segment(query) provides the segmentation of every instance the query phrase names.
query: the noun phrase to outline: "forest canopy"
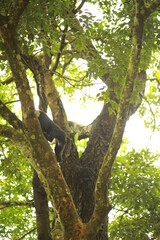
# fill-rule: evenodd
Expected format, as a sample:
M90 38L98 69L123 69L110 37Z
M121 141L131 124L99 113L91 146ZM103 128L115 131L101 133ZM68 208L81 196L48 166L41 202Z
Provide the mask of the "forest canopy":
M138 117L133 127L136 131L139 119L144 120L144 126L150 130L151 134L158 133L159 129L160 81L159 55L160 43L160 0L104 0L100 1L88 0L48 0L44 1L40 0L1 0L0 5L0 168L1 172L0 177L1 194L0 199L0 236L4 239L30 239L47 240L56 239L73 240L142 239L160 239L160 185L159 152L154 152L151 147L140 149L131 148L124 136L126 124L135 113ZM77 119L81 117L79 106L91 108L95 117L93 121L84 126L69 119L69 112L73 112L77 107ZM46 120L44 129L36 112L38 108L50 117L50 125ZM60 162L57 155L59 147L64 161ZM101 103L102 108L96 113L96 103ZM86 111L83 117L86 122L90 112ZM51 138L53 134L56 141L48 142ZM72 108L75 99L77 104ZM139 138L138 132L136 138L138 143Z

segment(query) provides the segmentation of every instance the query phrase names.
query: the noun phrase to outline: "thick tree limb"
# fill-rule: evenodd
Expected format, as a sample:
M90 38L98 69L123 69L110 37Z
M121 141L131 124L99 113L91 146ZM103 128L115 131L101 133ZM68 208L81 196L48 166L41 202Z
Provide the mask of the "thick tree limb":
M17 146L23 155L27 160L31 162L33 161L32 158L32 153L30 144L29 144L24 135L24 134L11 127L6 126L2 125L0 125L0 136L8 138L12 143L13 144Z
M8 23L9 17L8 16L4 16L0 14L0 27Z
M12 77L7 78L4 82L3 80L2 84L5 85L6 84L7 85L14 81L14 78Z
M16 129L23 129L23 123L18 119L16 115L9 110L4 103L0 100L0 115L11 125Z
M61 100L59 96L59 94L56 88L52 79L52 70L49 70L49 65L45 63L46 57L47 56L42 54L38 57L34 56L35 57L29 56L25 56L23 55L24 62L30 69L33 73L36 81L37 87L37 92L40 99L40 102L47 106L48 105L50 106L54 120L62 129L69 133L69 128L68 126L66 113Z
M88 236L92 237L91 228L93 229L97 228L97 232L103 218L104 220L108 210L109 205L107 200L108 190L108 184L112 167L117 153L121 143L124 130L126 122L128 118L128 113L130 102L131 97L133 90L134 83L138 69L140 59L140 55L142 46L143 31L144 27L144 22L142 14L143 11L139 12L144 8L144 2L140 0L140 3L136 5L136 11L134 21L134 26L132 43L132 47L131 51L129 64L125 81L120 101L114 130L110 145L99 173L98 179L96 184L95 199L95 209L93 213L92 217L87 227L87 231L89 232Z
M9 22L8 22L10 26L10 28L13 32L15 30L17 26L21 16L26 8L29 2L29 0L16 0L14 5L11 10L11 12L9 18Z
M83 227L80 219L78 215L74 204L68 187L65 181L61 171L59 167L55 156L51 148L46 140L42 134L42 131L34 110L34 104L32 95L28 80L26 76L25 67L23 66L20 54L18 54L18 47L16 42L15 35L11 33L9 28L2 28L1 31L4 41L4 46L6 51L13 75L16 80L16 84L22 106L23 120L25 128L25 136L29 143L32 150L32 154L33 158L28 158L31 164L38 174L38 176L43 184L45 190L53 205L57 210L65 230L67 240L74 237L72 236L79 236ZM47 81L46 91L50 93L50 89L53 84L51 76L47 69L45 76ZM56 97L54 96L49 96L49 100L52 101L51 97Z
M49 212L47 195L41 183L35 170L34 169L33 182L33 187L34 203L36 211L37 230L38 239L51 240L50 235L50 231Z
M25 137L24 139L23 134L18 131L14 128L8 126L2 125L0 123L0 136L2 136L8 138L13 142L21 143L25 141Z
M55 122L64 130L68 133L69 133L69 129L67 119L66 113L61 100L59 96L59 94L53 82L51 73L44 63L40 60L42 59L38 59L38 63L41 68L42 73L46 72L45 73L45 76L43 73L43 78L40 79L47 101L51 109L54 119Z
M90 132L92 127L92 124L90 124L87 126L83 126L77 123L70 121L69 122L69 126L71 129L72 134L75 135L77 132L78 134L78 140L81 140L89 137L90 136Z

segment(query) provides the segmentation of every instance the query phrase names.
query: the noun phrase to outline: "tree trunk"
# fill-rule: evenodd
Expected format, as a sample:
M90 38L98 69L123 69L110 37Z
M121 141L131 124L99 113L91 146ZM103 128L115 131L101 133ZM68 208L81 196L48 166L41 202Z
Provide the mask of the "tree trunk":
M41 183L35 170L34 171L33 180L33 184L34 202L36 211L37 229L38 240L51 240L50 235L50 231L49 216L48 201L46 193Z

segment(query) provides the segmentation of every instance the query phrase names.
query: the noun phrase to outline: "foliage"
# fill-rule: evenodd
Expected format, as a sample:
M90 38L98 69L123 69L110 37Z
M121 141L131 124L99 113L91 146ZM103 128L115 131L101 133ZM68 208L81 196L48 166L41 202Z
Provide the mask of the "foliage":
M148 149L137 152L133 149L132 151L121 155L117 157L112 173L110 196L110 200L113 205L113 215L116 219L111 220L110 227L110 233L111 239L148 239L152 236L157 239L160 237L159 232L160 224L160 174L160 168L155 166L155 162L159 159L159 154L153 155Z
M158 78L152 81L148 81L146 85L145 95L142 103L141 106L138 111L140 116L144 119L145 127L148 128L152 129L152 131L159 130L159 123L160 125L158 118L159 120L159 112L160 98L160 94L158 84L159 86L158 80L159 82Z
M62 236L66 226L74 232L66 232L65 240L75 232L81 238L85 231L91 235L98 231L104 217L109 209L107 200L108 190L108 178L112 175L110 194L110 200L113 208L114 218L109 225L110 237L114 239L149 239L151 235L156 239L160 238L159 231L160 200L159 189L160 184L159 169L153 165L160 156L145 150L128 152L122 149L114 164L115 158L122 140L125 124L128 119L128 111L131 104L137 109L143 98L139 112L140 116L144 118L145 126L158 131L160 124L154 120L159 117L159 83L160 79L159 64L160 35L159 30L160 18L159 9L154 8L151 1L104 0L100 1L90 0L86 1L60 0L36 0L32 1L6 0L0 2L0 29L2 37L0 41L0 67L1 71L0 82L0 122L1 126L0 133L3 137L0 140L0 172L1 194L0 205L2 209L0 213L1 225L0 233L3 239L17 239L21 237L28 239L36 238L35 227L35 214L33 208L33 202L32 181L33 169L30 164L36 169L48 195L58 215L57 225L51 232ZM64 155L65 159L64 164L57 164L49 146L43 137L37 126L36 117L31 115L29 111L34 108L31 96L34 95L35 105L42 102L42 95L49 106L56 121L67 133L68 140ZM70 101L77 96L77 90L81 92L85 107L90 99L105 102L101 113L93 122L93 128L87 134L84 140L78 141L79 134L70 130L65 111L60 97L65 95L69 96ZM136 78L137 72L145 71L150 68L149 76L150 80L146 82L145 96L143 92L142 83ZM26 145L20 144L23 151L23 157L13 140L17 140L20 135L24 135ZM16 125L12 118L14 111L23 124L23 128ZM95 86L97 94L94 99L85 92ZM87 209L90 215L82 224L81 217ZM94 204L93 192L95 188L95 206L93 216L90 210ZM32 147L32 158L28 154L26 146ZM18 12L22 3L25 7L22 12ZM75 199L76 211L72 200L70 192ZM144 9L136 13L139 5ZM10 126L10 134L4 135ZM89 193L91 202L88 202L87 195ZM8 32L8 25L13 27ZM12 143L8 140L13 136ZM8 19L11 14L11 18L8 24ZM64 181L61 170L66 180ZM141 24L137 24L137 18ZM67 224L61 228L62 224Z
M1 221L0 226L0 236L4 239L17 239L17 236L22 236L30 230L35 229L35 214L32 205L27 206L27 202L33 201L32 184L32 169L28 162L23 158L18 149L14 146L10 145L11 144L3 139L0 139L0 173L1 171L0 180L0 188L1 193L0 204L0 217ZM33 239L32 233L27 239ZM8 203L8 205L5 204Z

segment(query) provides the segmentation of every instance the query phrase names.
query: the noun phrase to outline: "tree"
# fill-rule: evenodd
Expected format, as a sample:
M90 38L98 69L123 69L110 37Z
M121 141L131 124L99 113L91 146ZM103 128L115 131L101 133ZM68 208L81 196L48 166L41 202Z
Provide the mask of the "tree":
M139 0L130 2L126 1L119 2L115 1L50 1L7 0L0 3L1 51L1 67L5 79L1 83L2 92L0 102L0 113L2 120L0 127L0 132L3 142L2 147L5 146L4 140L17 147L23 156L31 165L34 170L33 188L34 192L34 204L36 209L37 229L38 239L107 239L107 216L111 208L108 197L112 167L121 144L125 126L128 119L137 109L141 103L144 93L146 80L146 71L150 64L152 55L159 47L159 34L158 29L160 0L148 1ZM99 115L87 128L68 121L66 113L58 91L61 87L65 93L72 94L76 88L82 89L86 86L94 83L99 76L106 87L96 97L104 101L104 107ZM40 109L46 112L49 106L51 110L54 120L67 134L67 142L63 154L63 163L58 164L53 150L45 138L40 127L35 111L33 96L35 93L34 88L36 88ZM100 8L104 16L103 21L96 20L90 12L84 12L83 8L87 2L91 3ZM90 138L83 153L79 158L74 136L78 132L78 139ZM48 201L50 201L54 210L52 226L49 221ZM77 67L76 60L84 59L87 67L85 69ZM15 109L17 97L20 102L22 117L18 117L20 109Z
M120 239L118 238L127 239L159 239L159 221L160 201L159 189L160 185L159 170L154 165L156 159L159 159L159 155L157 155L150 153L149 149L142 149L139 153L134 150L126 154L124 151L122 155L117 157L115 163L113 167L110 193L110 201L115 204L111 206L114 210L115 217L113 221L109 225L111 239Z

